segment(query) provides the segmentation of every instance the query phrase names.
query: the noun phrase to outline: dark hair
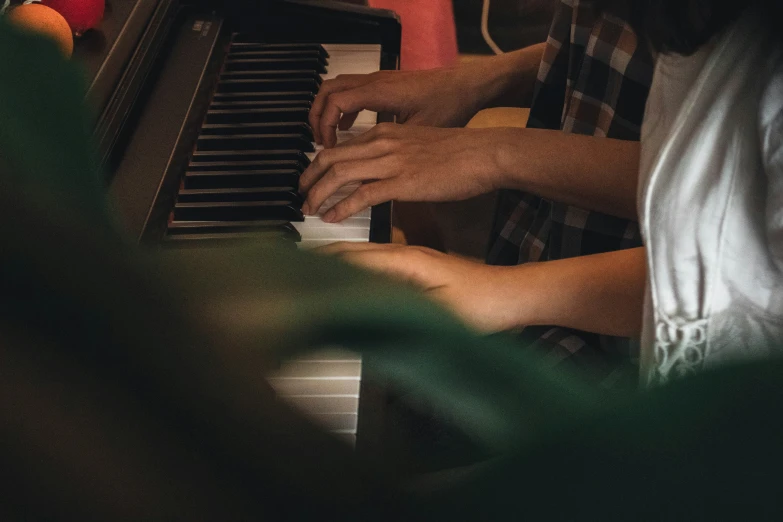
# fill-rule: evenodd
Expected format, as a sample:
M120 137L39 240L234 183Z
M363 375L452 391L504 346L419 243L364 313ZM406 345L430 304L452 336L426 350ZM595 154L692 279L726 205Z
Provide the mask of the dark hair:
M714 37L724 31L729 25L740 17L745 9L754 6L763 10L770 23L781 24L781 0L595 0L594 5L599 12L605 11L627 21L640 39L648 41L655 51L665 53L692 54Z

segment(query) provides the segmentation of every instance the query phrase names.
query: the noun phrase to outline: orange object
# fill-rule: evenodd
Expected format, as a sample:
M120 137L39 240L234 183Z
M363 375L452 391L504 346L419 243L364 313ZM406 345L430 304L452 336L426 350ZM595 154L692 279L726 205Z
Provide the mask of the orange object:
M6 14L7 19L14 24L31 32L43 35L55 41L66 58L71 58L74 44L71 29L64 17L56 11L46 6L36 3L16 6Z
M452 0L369 0L369 6L393 10L400 16L402 28L401 69L409 70L434 68L452 65L457 61L458 52Z

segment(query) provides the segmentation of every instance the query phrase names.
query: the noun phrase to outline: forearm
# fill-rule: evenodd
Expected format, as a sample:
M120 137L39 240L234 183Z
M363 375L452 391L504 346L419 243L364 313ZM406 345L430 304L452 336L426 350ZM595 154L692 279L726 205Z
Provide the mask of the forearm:
M518 292L517 321L519 325L554 325L602 334L632 337L640 335L646 273L645 248L631 249L587 256L508 267L508 288Z
M468 91L480 99L479 109L502 106L528 107L532 99L534 85L545 46L542 42L517 51L487 58L482 58L468 64L461 66L461 73Z
M494 185L498 188L517 189L557 201L630 219L636 219L636 192L638 180L639 142L570 134L555 130L502 128L489 130L494 135L487 138L495 144L496 178Z

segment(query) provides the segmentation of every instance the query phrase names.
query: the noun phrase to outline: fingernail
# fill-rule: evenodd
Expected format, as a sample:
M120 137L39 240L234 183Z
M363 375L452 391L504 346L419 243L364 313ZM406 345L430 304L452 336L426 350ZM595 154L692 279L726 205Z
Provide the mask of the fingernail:
M310 215L310 208L309 204L305 202L302 206L302 211L304 215Z
M323 217L323 221L329 223L334 222L334 220L336 216L336 211L333 209L331 209L325 213Z

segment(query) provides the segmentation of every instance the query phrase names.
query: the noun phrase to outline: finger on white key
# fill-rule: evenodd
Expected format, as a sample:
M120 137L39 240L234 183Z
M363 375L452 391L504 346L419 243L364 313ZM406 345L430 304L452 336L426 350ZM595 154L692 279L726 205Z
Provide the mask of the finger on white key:
M353 217L347 218L339 223L324 223L318 216L306 216L304 222L294 222L293 225L299 229L315 228L327 226L331 227L335 226L352 227L358 227L369 226L369 217Z
M298 245L300 249L311 249L329 245L339 240L324 239L311 239L309 240L303 239ZM366 239L359 239L355 240L340 240L339 241L362 242L366 242Z
M315 235L319 239L327 239L335 241L346 240L367 240L369 236L369 226L367 227L345 227L323 228L315 228L305 229L306 234L302 239L310 239Z
M376 124L377 120L377 113L375 112L365 110L360 112L357 117L352 127L354 129L366 126L370 127Z

